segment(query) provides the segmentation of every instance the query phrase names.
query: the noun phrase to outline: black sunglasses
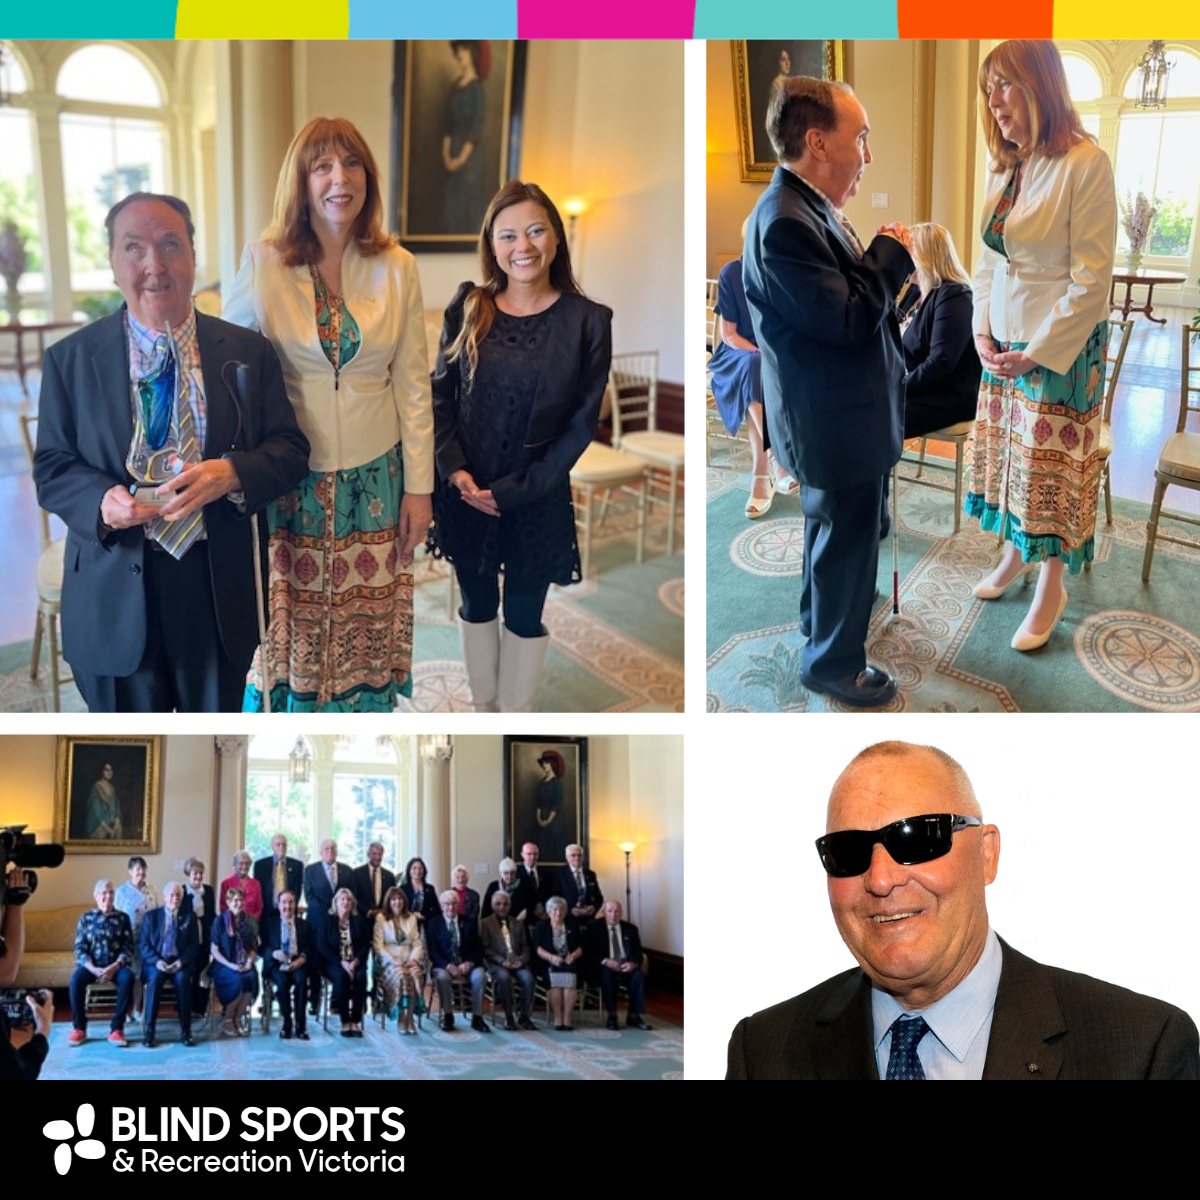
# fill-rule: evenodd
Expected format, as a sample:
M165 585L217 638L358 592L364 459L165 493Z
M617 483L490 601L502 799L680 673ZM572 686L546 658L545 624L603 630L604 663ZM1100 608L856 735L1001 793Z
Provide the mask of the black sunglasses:
M826 872L832 877L851 877L863 874L869 869L875 844L881 842L894 861L901 865L913 865L927 862L947 854L951 849L953 833L971 826L982 826L982 820L971 816L943 813L906 818L874 831L848 830L828 834L816 840L816 847Z

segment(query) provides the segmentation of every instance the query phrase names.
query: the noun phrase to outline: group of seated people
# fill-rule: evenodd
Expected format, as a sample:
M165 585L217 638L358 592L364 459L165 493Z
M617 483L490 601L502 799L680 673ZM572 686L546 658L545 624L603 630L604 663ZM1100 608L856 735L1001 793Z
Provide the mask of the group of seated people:
M164 980L174 983L183 1046L192 1046L191 1015L208 1008L208 983L221 1007L224 1036L246 1036L246 1013L259 994L260 978L270 983L282 1019L281 1039L309 1040L307 1015L319 1011L322 977L329 982L343 1037L361 1038L371 963L382 1007L406 1036L436 990L442 1030L454 1029L454 985L470 989L473 1030L492 1033L482 1016L485 982L493 978L508 1030L531 1029L536 974L546 989L553 1028L569 1032L581 976L599 984L609 1029L617 1029L618 986L628 988L627 1025L646 1030L641 939L616 900L605 901L594 872L584 867L582 847L568 846L565 868L539 868L537 844L525 843L521 865L506 857L482 901L461 864L454 869L455 886L438 894L419 855L409 860L400 880L383 864L384 846L372 843L367 862L353 869L338 860L335 840L322 841L319 862L307 865L287 854L287 839L279 833L272 840L272 855L254 862L244 849L233 857L234 874L220 883L219 902L204 880L205 864L194 858L185 863L186 883L170 881L162 889L162 904L146 880L146 861L138 855L129 860L130 880L119 888L102 878L93 889L96 908L80 917L75 940L76 968L69 983L73 1025L68 1044L81 1046L87 1039L86 991L93 983L112 983L118 992L107 1041L124 1048L126 1019L144 1004L144 1046L154 1048ZM514 981L519 987L520 1015L516 1018Z

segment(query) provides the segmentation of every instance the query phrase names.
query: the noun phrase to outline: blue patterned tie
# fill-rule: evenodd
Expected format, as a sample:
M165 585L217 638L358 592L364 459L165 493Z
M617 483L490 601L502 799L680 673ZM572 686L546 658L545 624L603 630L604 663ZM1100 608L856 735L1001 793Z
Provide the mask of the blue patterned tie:
M929 1029L924 1017L913 1018L899 1017L891 1028L891 1048L885 1079L890 1080L922 1080L926 1078L917 1055L917 1046Z

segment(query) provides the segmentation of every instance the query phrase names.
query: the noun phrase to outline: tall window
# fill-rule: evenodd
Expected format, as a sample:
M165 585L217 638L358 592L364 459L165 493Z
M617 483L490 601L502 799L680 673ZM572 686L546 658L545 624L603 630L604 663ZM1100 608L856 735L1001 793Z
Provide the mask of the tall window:
M1085 130L1097 137L1100 131L1100 116L1095 102L1103 95L1103 86L1099 73L1091 63L1081 55L1064 52L1062 58L1070 95L1081 117Z
M23 103L27 82L10 44L0 43L4 50L5 75L4 84L15 102L0 109L0 224L12 219L23 236L28 265L20 285L23 294L40 293L44 288L43 266L41 254L42 241L33 157L33 131L30 115Z
M402 845L415 797L415 739L354 735L322 736L306 739L313 756L309 783L291 783L289 757L295 745L295 735L261 733L250 741L244 843L254 858L270 854L270 839L279 831L288 838L290 854L307 862L318 860L320 842L331 836L338 842L339 859L353 866L366 862L368 845L377 840L385 846L385 863L396 864L407 851Z
M1115 173L1118 196L1131 199L1141 190L1151 199L1157 211L1147 250L1150 255L1175 260L1172 266L1185 264L1192 256L1197 213L1200 203L1200 84L1200 57L1180 47L1168 48L1168 57L1174 64L1169 77L1169 98L1167 110L1143 112L1128 104L1121 113ZM1138 94L1140 74L1136 67L1126 81L1124 96L1130 103ZM1128 242L1122 229L1118 235L1118 247L1127 248Z
M166 132L162 114L163 98L151 72L130 52L113 45L91 44L70 55L60 70L56 89L64 99L64 111L60 119L72 286L75 291L108 290L112 286L104 219L112 204L135 191L166 191Z

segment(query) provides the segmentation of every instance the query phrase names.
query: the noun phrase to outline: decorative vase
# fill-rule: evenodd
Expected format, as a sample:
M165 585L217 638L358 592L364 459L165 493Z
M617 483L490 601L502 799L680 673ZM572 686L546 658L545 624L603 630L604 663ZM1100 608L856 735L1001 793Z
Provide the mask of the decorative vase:
M1130 249L1128 253L1126 262L1128 273L1134 273L1139 270L1142 264L1143 252L1141 249Z

